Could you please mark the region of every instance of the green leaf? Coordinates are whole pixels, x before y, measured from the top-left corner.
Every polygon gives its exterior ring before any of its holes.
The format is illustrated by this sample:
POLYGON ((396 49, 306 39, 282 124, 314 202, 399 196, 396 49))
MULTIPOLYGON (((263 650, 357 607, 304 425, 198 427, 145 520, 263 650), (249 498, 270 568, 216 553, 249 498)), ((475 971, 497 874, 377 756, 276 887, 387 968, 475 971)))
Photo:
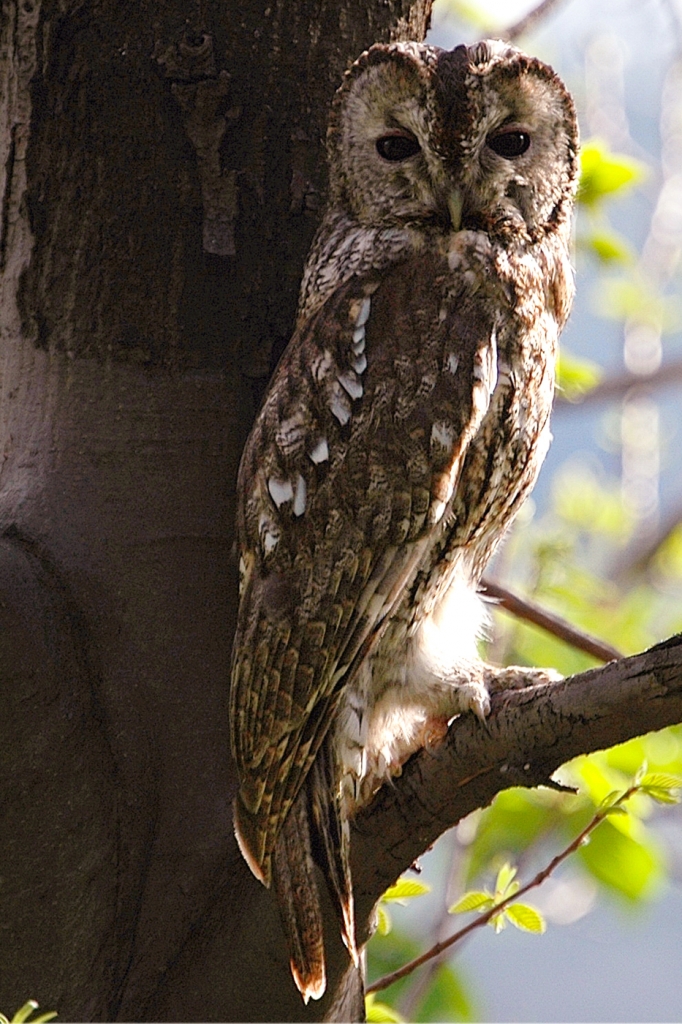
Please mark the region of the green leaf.
POLYGON ((665 773, 646 773, 637 783, 643 788, 652 788, 661 789, 669 791, 682 788, 682 777, 665 773))
POLYGON ((612 790, 602 799, 598 805, 598 810, 602 812, 610 809, 615 810, 615 803, 623 796, 624 790, 612 790))
POLYGON ((594 254, 602 264, 613 264, 630 265, 633 261, 633 253, 625 240, 619 235, 613 232, 601 230, 592 232, 582 240, 582 246, 594 254))
POLYGON ((423 895, 431 891, 431 886, 425 883, 410 879, 400 878, 396 883, 387 890, 382 897, 382 900, 386 902, 400 902, 423 895))
POLYGON ((607 816, 623 815, 627 817, 629 813, 626 807, 617 804, 615 805, 607 806, 600 809, 600 814, 607 816))
MULTIPOLYGON (((498 871, 495 888, 495 895, 504 898, 504 896, 511 893, 513 886, 513 882, 517 873, 517 869, 513 867, 506 861, 498 871)), ((518 883, 516 883, 516 890, 518 890, 518 883)))
POLYGON ((643 793, 662 804, 676 804, 680 802, 680 790, 682 786, 682 778, 666 773, 647 773, 638 778, 639 792, 643 793))
POLYGON ((594 140, 584 144, 581 153, 581 172, 577 199, 580 204, 594 206, 606 196, 623 191, 643 178, 645 171, 645 166, 627 155, 610 153, 605 145, 594 140))
POLYGON ((601 368, 595 363, 589 360, 577 357, 563 350, 559 356, 556 369, 556 386, 568 401, 577 402, 598 384, 602 375, 601 368))
POLYGON ((600 826, 591 833, 591 842, 579 850, 580 858, 593 875, 606 886, 633 901, 646 898, 661 877, 661 867, 656 849, 651 843, 639 842, 615 827, 616 823, 607 818, 600 826))
POLYGON ((641 792, 647 795, 657 802, 663 804, 674 805, 680 803, 680 796, 670 792, 670 790, 654 787, 646 787, 641 787, 641 792))
POLYGON ((507 906, 504 911, 507 917, 515 927, 521 930, 537 934, 542 934, 546 930, 546 926, 543 916, 534 908, 528 905, 521 903, 512 903, 507 906))
POLYGON ((392 931, 392 922, 391 917, 387 910, 379 903, 377 907, 377 933, 382 936, 386 936, 392 931))
POLYGON ((450 907, 448 912, 452 914, 469 912, 474 910, 482 912, 491 908, 494 904, 494 900, 490 893, 483 891, 472 891, 465 894, 454 904, 450 907))
POLYGON ((45 1012, 35 1017, 30 1018, 34 1011, 38 1009, 39 1004, 34 1000, 29 1000, 18 1009, 10 1020, 0 1013, 0 1024, 24 1024, 28 1021, 32 1024, 45 1024, 57 1017, 57 1011, 51 1011, 45 1012))
POLYGON ((404 1019, 391 1007, 387 1004, 376 1000, 373 992, 366 996, 365 1002, 366 1008, 366 1021, 375 1024, 384 1024, 385 1021, 389 1024, 401 1024, 404 1019))
POLYGON ((33 1000, 28 1000, 23 1006, 16 1011, 12 1019, 11 1024, 24 1024, 35 1010, 38 1008, 38 1003, 33 1000))

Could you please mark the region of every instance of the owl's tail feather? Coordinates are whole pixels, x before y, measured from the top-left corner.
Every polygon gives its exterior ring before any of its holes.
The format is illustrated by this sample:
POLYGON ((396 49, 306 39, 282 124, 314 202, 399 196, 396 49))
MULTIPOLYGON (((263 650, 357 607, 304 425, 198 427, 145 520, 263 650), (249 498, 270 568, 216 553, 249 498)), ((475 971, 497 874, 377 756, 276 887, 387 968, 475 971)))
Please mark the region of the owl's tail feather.
POLYGON ((303 787, 287 816, 276 843, 273 858, 273 885, 289 950, 292 975, 305 1003, 311 998, 318 999, 324 994, 326 987, 325 959, 323 937, 323 921, 312 853, 306 791, 303 787))
POLYGON ((356 939, 353 890, 350 869, 350 829, 348 821, 342 813, 335 780, 338 774, 335 763, 332 741, 328 740, 322 745, 311 771, 309 788, 312 795, 311 808, 316 848, 323 872, 332 891, 340 921, 342 937, 356 968, 360 962, 356 939))

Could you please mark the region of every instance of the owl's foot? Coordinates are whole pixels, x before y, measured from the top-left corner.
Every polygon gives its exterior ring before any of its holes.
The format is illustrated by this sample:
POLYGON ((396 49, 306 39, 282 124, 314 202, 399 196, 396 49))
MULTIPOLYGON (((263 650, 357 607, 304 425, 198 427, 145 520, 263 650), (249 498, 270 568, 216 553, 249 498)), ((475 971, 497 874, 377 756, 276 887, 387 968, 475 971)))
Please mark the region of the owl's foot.
POLYGON ((435 750, 442 742, 446 737, 448 730, 448 718, 444 716, 434 716, 426 719, 421 729, 420 735, 418 736, 419 746, 431 751, 435 750))
POLYGON ((487 691, 491 694, 511 690, 523 689, 539 685, 558 682, 564 678, 562 674, 551 668, 539 668, 523 666, 510 666, 503 668, 485 665, 485 684, 487 691))
POLYGON ((472 676, 465 682, 458 681, 456 692, 460 712, 471 710, 483 723, 491 711, 490 696, 491 690, 486 673, 482 673, 479 677, 472 676))

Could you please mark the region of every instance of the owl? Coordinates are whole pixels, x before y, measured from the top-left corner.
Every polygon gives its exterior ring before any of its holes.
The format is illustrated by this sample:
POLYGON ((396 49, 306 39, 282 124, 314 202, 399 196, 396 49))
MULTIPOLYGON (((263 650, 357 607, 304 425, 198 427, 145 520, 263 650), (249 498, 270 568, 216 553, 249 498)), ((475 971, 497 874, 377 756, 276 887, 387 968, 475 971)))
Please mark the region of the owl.
POLYGON ((305 1001, 325 992, 325 963, 315 864, 320 867, 338 910, 341 934, 354 961, 358 961, 349 860, 349 822, 417 749, 440 742, 452 717, 470 710, 485 718, 491 691, 530 681, 532 669, 491 667, 479 659, 476 643, 484 616, 477 588, 483 569, 533 485, 548 446, 557 341, 574 294, 568 246, 577 172, 578 133, 572 97, 549 66, 500 41, 487 41, 447 51, 417 43, 374 45, 350 68, 334 100, 328 133, 329 199, 305 267, 295 332, 276 370, 243 454, 238 480, 241 597, 232 663, 231 736, 241 786, 235 804, 235 828, 241 850, 255 877, 276 891, 295 981, 305 1001))

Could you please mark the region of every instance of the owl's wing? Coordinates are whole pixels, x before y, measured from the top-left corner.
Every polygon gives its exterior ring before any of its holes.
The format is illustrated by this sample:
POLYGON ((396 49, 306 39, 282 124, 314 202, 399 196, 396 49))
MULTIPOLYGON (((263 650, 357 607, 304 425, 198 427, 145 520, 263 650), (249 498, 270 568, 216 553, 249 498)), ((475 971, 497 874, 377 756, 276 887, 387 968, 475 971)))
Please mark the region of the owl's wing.
POLYGON ((487 410, 496 372, 495 325, 443 256, 417 253, 380 276, 355 277, 337 290, 310 320, 298 328, 276 372, 243 456, 238 485, 242 591, 233 655, 231 706, 232 741, 241 781, 236 820, 241 848, 255 875, 270 884, 272 851, 279 831, 330 726, 345 683, 369 650, 446 525, 448 507, 469 445, 487 410))

